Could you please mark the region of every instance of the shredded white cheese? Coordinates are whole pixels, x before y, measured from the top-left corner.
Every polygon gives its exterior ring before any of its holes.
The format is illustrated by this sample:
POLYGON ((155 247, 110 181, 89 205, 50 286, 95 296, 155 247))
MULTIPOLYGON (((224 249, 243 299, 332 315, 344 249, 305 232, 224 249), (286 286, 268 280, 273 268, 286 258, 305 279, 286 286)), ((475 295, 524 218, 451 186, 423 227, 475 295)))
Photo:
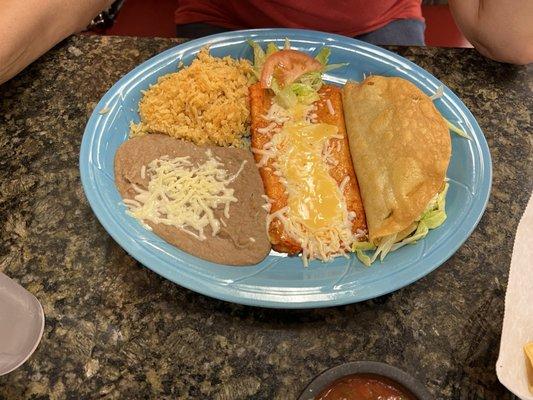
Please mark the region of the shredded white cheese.
POLYGON ((284 231, 301 245, 302 249, 301 259, 306 267, 309 261, 319 259, 326 262, 334 259, 335 257, 343 255, 350 251, 351 246, 357 239, 357 235, 353 235, 351 231, 351 223, 347 217, 344 224, 337 226, 332 226, 328 229, 312 232, 308 230, 303 222, 293 216, 289 219, 289 207, 287 206, 267 216, 267 235, 270 224, 276 219, 282 223, 284 231))
POLYGON ((443 85, 440 85, 437 89, 435 93, 429 97, 433 101, 438 99, 444 96, 444 89, 443 85))
POLYGON ((322 155, 326 163, 331 166, 337 166, 339 162, 338 157, 334 157, 334 152, 339 153, 341 149, 341 143, 339 140, 331 141, 334 139, 344 139, 343 135, 332 135, 326 146, 325 146, 323 150, 322 155))
POLYGON ((178 157, 171 159, 167 156, 154 160, 141 168, 141 174, 149 178, 148 188, 144 189, 132 183, 132 187, 137 193, 133 199, 125 199, 124 203, 128 208, 128 213, 139 220, 146 226, 144 221, 173 226, 187 233, 200 240, 206 240, 204 230, 209 226, 214 237, 219 231, 221 225, 226 225, 222 218, 217 218, 214 211, 223 207, 224 218, 230 218, 229 212, 230 204, 239 200, 234 196, 234 189, 229 187, 230 183, 234 181, 242 171, 247 161, 243 161, 238 171, 232 175, 224 168, 224 164, 213 157, 210 149, 206 153, 207 158, 205 162, 195 165, 190 161, 190 157, 178 157))
POLYGON ((350 179, 350 177, 349 176, 345 176, 340 185, 339 184, 339 189, 341 193, 344 193, 346 186, 348 183, 350 179))
POLYGON ((262 134, 268 133, 272 131, 277 125, 277 123, 276 122, 272 122, 267 126, 262 128, 258 128, 257 131, 262 134))
POLYGON ((282 124, 290 119, 290 115, 287 110, 280 106, 276 102, 272 101, 271 106, 268 111, 267 114, 262 116, 266 121, 275 123, 276 124, 282 124))
POLYGON ((144 164, 141 168, 141 170, 140 175, 143 180, 146 179, 146 167, 144 164))
POLYGON ((326 103, 328 110, 331 115, 335 115, 335 112, 332 104, 329 98, 326 101, 326 103))

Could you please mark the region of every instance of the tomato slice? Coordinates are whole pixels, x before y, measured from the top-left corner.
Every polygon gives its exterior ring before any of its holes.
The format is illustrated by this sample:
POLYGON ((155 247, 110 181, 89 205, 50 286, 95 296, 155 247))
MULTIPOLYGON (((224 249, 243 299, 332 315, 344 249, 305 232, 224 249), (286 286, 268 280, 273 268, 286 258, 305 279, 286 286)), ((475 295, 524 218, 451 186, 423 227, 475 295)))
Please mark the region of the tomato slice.
POLYGON ((266 59, 262 69, 261 78, 261 86, 264 88, 270 88, 272 83, 272 78, 275 78, 278 84, 282 87, 293 82, 302 75, 309 72, 318 71, 322 69, 322 65, 319 61, 308 55, 302 52, 294 50, 281 50, 272 54, 266 59))

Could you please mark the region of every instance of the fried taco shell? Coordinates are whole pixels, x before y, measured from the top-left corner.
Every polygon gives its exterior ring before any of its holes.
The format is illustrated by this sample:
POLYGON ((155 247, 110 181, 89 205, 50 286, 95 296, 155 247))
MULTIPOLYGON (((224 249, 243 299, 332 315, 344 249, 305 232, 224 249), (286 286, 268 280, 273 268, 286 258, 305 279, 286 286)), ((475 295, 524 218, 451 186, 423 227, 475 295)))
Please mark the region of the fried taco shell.
POLYGON ((351 154, 363 201, 369 232, 369 239, 375 243, 382 237, 401 232, 409 228, 420 216, 432 198, 443 188, 446 172, 451 155, 451 140, 446 122, 434 105, 431 99, 413 84, 406 80, 394 77, 371 76, 360 83, 349 82, 344 87, 342 93, 344 112, 351 154))

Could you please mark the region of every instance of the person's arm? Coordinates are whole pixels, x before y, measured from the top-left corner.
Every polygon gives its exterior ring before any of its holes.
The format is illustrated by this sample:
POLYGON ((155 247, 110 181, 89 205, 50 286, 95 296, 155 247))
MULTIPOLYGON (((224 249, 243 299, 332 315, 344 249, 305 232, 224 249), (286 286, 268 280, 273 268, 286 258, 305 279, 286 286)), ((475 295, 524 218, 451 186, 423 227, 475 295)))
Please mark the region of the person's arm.
POLYGON ((0 83, 4 82, 12 77, 60 41, 71 34, 83 30, 96 15, 111 4, 112 0, 0 0, 0 83))
POLYGON ((533 62, 533 0, 449 0, 450 9, 459 27, 466 37, 481 54, 494 60, 517 64, 527 64, 533 62))

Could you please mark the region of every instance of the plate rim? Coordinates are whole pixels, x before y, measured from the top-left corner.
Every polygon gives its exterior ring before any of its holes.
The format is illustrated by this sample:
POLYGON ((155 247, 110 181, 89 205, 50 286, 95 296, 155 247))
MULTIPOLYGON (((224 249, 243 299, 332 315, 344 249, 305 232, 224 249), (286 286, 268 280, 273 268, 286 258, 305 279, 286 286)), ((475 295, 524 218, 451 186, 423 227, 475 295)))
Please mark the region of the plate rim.
MULTIPOLYGON (((492 185, 492 161, 489 146, 481 128, 471 112, 457 95, 430 72, 398 54, 377 46, 348 37, 318 31, 294 29, 269 28, 234 31, 217 34, 181 43, 155 55, 132 69, 113 84, 100 99, 90 116, 85 128, 81 142, 79 160, 80 176, 85 195, 93 212, 106 231, 117 243, 125 251, 143 265, 161 276, 179 285, 203 295, 234 303, 252 306, 283 309, 300 309, 329 307, 360 302, 385 295, 407 286, 429 274, 444 263, 465 243, 481 220, 490 196, 492 185), (467 121, 473 124, 478 150, 476 154, 483 170, 478 198, 472 206, 475 217, 466 229, 461 232, 461 239, 457 241, 442 254, 438 252, 430 267, 420 269, 418 273, 410 273, 408 278, 372 294, 357 297, 350 294, 351 290, 336 293, 335 297, 327 299, 285 302, 281 300, 264 299, 258 294, 243 296, 243 291, 228 285, 224 286, 211 283, 189 275, 185 276, 179 271, 174 271, 186 279, 178 280, 173 277, 167 267, 159 265, 158 261, 151 259, 151 255, 143 249, 130 249, 127 238, 122 238, 117 231, 119 224, 107 219, 105 208, 92 190, 89 167, 89 147, 91 132, 95 131, 96 125, 100 112, 122 87, 149 67, 166 62, 178 51, 186 52, 214 42, 218 43, 245 36, 252 37, 263 34, 271 35, 277 38, 311 36, 316 41, 334 41, 366 48, 383 54, 405 63, 418 74, 426 75, 442 84, 451 94, 452 98, 460 107, 467 121)), ((427 259, 430 253, 416 263, 427 259)))

